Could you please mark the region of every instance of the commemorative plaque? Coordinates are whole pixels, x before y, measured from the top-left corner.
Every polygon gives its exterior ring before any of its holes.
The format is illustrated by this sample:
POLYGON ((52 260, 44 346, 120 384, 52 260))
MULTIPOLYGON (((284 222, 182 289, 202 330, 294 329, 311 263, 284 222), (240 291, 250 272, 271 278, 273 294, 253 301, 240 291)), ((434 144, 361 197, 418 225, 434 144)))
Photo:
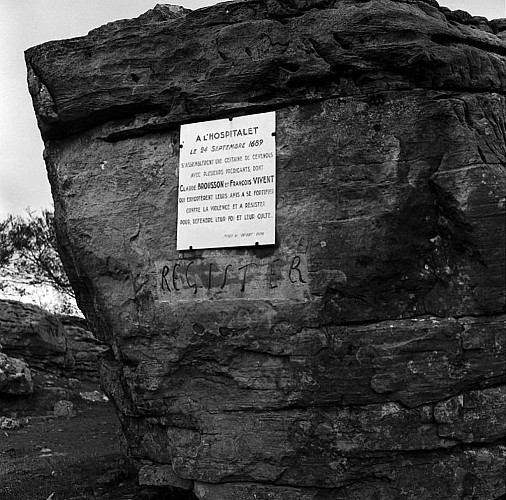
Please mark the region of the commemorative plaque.
POLYGON ((276 173, 275 140, 275 111, 254 115, 181 125, 178 196, 177 249, 182 250, 275 244, 276 173))

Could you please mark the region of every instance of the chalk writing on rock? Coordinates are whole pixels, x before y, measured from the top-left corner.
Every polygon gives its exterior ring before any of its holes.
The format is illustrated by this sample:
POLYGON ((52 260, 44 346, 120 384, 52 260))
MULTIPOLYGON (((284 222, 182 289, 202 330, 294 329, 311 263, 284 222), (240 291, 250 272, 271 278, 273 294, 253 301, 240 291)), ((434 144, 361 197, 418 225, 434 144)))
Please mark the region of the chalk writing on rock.
POLYGON ((182 259, 156 263, 157 289, 160 301, 171 301, 204 299, 212 296, 227 298, 270 298, 292 300, 303 299, 307 298, 308 287, 307 263, 305 254, 295 255, 287 256, 274 256, 262 259, 252 256, 235 256, 227 257, 221 256, 210 259, 182 259))

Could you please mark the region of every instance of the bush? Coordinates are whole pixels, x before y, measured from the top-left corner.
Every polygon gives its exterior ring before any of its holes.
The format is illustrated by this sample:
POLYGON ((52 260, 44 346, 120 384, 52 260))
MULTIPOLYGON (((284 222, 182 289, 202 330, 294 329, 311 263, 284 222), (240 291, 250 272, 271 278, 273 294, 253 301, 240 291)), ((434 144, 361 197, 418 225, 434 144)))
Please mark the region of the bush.
MULTIPOLYGON (((49 304, 55 304, 54 311, 66 314, 74 314, 78 311, 74 298, 74 293, 63 267, 57 248, 53 211, 43 210, 40 215, 28 211, 25 217, 9 215, 6 219, 0 222, 0 291, 4 291, 3 295, 13 299, 15 295, 22 297, 29 295, 48 297, 49 304)), ((38 299, 39 305, 46 306, 38 299)))

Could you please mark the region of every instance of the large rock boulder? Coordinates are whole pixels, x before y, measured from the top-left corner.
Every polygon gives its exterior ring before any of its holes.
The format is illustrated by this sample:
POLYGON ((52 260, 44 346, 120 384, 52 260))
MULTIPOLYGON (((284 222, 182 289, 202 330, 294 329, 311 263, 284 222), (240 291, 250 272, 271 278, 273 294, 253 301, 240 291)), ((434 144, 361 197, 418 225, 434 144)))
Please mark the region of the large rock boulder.
POLYGON ((250 0, 226 3, 189 13, 159 7, 139 19, 106 25, 81 38, 47 43, 26 51, 30 91, 46 148, 45 158, 53 192, 61 253, 80 305, 95 330, 113 349, 102 370, 104 383, 117 408, 132 456, 142 465, 142 480, 190 487, 201 500, 264 499, 493 499, 504 495, 504 376, 506 101, 506 24, 440 8, 434 0, 250 0), (275 246, 176 251, 180 123, 185 123, 276 110, 277 193, 275 246), (224 274, 250 265, 259 271, 225 286, 224 274), (190 264, 210 272, 188 279, 190 264))
POLYGON ((9 357, 4 353, 0 351, 0 393, 14 395, 27 395, 33 393, 33 379, 29 368, 27 364, 21 360, 9 357))
POLYGON ((99 360, 101 356, 108 348, 91 333, 84 319, 72 316, 57 316, 37 306, 12 300, 0 300, 0 341, 6 354, 26 361, 31 367, 60 374, 65 374, 92 381, 98 381, 99 375, 99 360))
POLYGON ((6 354, 25 360, 30 366, 46 370, 60 370, 71 367, 74 361, 72 354, 68 347, 68 343, 65 329, 56 316, 37 306, 12 300, 0 300, 0 341, 6 354))

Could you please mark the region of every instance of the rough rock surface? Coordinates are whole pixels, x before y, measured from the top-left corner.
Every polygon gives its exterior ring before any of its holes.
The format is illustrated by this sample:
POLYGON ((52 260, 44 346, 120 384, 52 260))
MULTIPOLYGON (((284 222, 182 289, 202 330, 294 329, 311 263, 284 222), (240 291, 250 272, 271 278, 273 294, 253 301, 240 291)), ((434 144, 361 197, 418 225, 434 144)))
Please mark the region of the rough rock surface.
POLYGON ((31 373, 27 364, 19 359, 12 358, 1 352, 0 353, 0 393, 16 395, 25 395, 33 393, 33 382, 31 373))
POLYGON ((75 406, 71 401, 67 400, 61 400, 54 404, 53 415, 58 418, 73 418, 77 415, 76 411, 75 406))
POLYGON ((58 318, 65 330, 68 348, 72 354, 73 360, 73 365, 69 373, 81 379, 95 381, 99 381, 99 365, 101 356, 108 348, 93 335, 84 319, 73 316, 59 316, 58 318))
POLYGON ((434 0, 245 0, 176 15, 159 7, 141 19, 109 24, 81 38, 47 43, 26 51, 30 91, 46 147, 46 162, 53 192, 61 251, 80 304, 97 333, 113 348, 102 368, 103 380, 116 405, 133 457, 143 466, 143 481, 192 484, 201 500, 264 499, 496 499, 504 495, 504 409, 506 137, 506 24, 440 8, 434 0), (232 116, 276 109, 277 173, 277 233, 274 247, 176 252, 177 185, 180 123, 232 116), (185 292, 184 271, 191 261, 216 265, 210 282, 220 282, 227 266, 280 264, 279 283, 283 293, 273 295, 256 287, 210 286, 185 292), (174 288, 168 292, 157 269, 171 265, 174 288))
POLYGON ((3 351, 9 355, 26 361, 30 366, 47 371, 55 371, 90 380, 97 380, 99 371, 98 367, 100 355, 108 349, 102 342, 98 341, 88 329, 84 320, 76 317, 56 316, 34 305, 11 300, 0 300, 0 340, 3 346, 3 351))
POLYGON ((53 315, 35 305, 27 304, 12 300, 0 300, 0 339, 5 353, 24 360, 31 366, 43 369, 60 369, 72 366, 73 358, 68 346, 67 338, 64 327, 58 319, 53 315))

